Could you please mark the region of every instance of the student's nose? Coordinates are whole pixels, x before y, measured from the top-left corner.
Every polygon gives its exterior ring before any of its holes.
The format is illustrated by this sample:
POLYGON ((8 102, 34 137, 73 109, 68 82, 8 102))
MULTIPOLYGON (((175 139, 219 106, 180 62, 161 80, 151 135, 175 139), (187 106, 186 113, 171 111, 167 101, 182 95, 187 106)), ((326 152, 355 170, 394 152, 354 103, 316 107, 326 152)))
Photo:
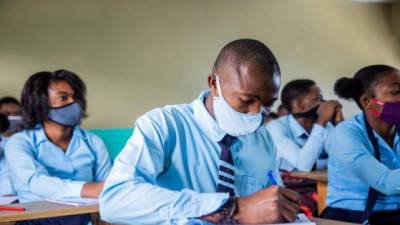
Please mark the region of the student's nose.
POLYGON ((262 106, 261 102, 255 102, 255 103, 251 105, 249 109, 249 113, 259 113, 261 109, 261 105, 262 106))

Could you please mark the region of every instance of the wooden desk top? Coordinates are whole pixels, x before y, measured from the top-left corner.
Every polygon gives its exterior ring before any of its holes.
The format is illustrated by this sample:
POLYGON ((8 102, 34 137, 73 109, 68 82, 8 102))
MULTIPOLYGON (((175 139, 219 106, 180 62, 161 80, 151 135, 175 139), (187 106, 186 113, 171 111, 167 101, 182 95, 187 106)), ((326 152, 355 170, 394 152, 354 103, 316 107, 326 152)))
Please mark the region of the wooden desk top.
POLYGON ((293 177, 304 178, 305 178, 317 181, 326 182, 328 181, 327 176, 327 171, 325 170, 316 170, 318 171, 304 172, 294 172, 290 173, 293 177))
MULTIPOLYGON (((0 211, 0 223, 3 222, 19 221, 24 220, 45 218, 61 216, 72 215, 84 214, 89 213, 98 213, 98 205, 86 206, 81 206, 77 207, 68 205, 61 204, 48 202, 34 202, 30 203, 12 204, 14 206, 21 206, 26 208, 26 211, 22 212, 8 211, 0 211)), ((319 218, 312 218, 311 220, 317 223, 317 225, 354 225, 356 224, 337 221, 321 219, 319 218)))
POLYGON ((98 213, 98 205, 82 206, 73 206, 42 201, 40 202, 23 203, 17 204, 12 204, 12 206, 19 206, 27 208, 24 212, 10 211, 6 211, 0 210, 0 222, 19 221, 24 220, 45 218, 62 216, 83 214, 92 213, 98 213))
POLYGON ((313 218, 311 219, 314 223, 315 221, 317 225, 358 225, 354 223, 352 223, 344 222, 332 220, 329 220, 317 218, 313 218))

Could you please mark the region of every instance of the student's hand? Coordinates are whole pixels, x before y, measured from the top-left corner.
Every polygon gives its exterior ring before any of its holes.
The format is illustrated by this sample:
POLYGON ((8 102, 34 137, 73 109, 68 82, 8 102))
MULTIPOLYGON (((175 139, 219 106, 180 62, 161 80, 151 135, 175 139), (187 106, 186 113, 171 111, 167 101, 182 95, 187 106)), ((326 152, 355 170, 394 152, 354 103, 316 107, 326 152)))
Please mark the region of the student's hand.
POLYGON ((341 105, 338 101, 334 100, 331 100, 327 101, 321 102, 319 107, 317 111, 318 117, 316 123, 321 125, 321 126, 325 127, 328 122, 332 119, 334 118, 335 114, 339 108, 341 111, 341 105))
POLYGON ((291 190, 277 186, 271 186, 253 194, 249 196, 243 197, 238 198, 237 211, 234 217, 240 224, 265 224, 287 222, 292 222, 295 220, 299 210, 299 195, 295 192, 291 190))
POLYGON ((333 122, 335 126, 337 125, 344 120, 343 111, 342 113, 342 108, 340 107, 339 106, 336 110, 336 112, 333 119, 333 122))
POLYGON ((81 192, 81 197, 92 198, 98 198, 102 190, 104 185, 104 181, 100 182, 88 182, 83 185, 81 192))

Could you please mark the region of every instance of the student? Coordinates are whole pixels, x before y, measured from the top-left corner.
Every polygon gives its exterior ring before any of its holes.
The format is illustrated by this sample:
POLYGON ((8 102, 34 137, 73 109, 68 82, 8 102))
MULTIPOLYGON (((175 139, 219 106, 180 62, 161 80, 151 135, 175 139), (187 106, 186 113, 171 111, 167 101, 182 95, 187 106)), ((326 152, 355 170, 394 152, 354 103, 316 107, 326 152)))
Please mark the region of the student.
POLYGON ((271 186, 276 182, 281 183, 275 164, 275 148, 263 124, 264 109, 269 108, 276 99, 280 83, 280 72, 278 64, 271 51, 261 42, 249 39, 240 39, 227 44, 221 51, 208 78, 209 90, 203 92, 190 104, 168 106, 150 111, 136 121, 134 132, 124 148, 117 158, 100 197, 100 213, 103 220, 117 224, 181 224, 189 219, 196 218, 211 222, 231 224, 236 221, 243 223, 273 223, 285 221, 293 221, 298 211, 298 195, 294 192, 278 186, 271 186))
POLYGON ((398 126, 400 122, 400 73, 398 69, 384 65, 371 65, 363 68, 356 73, 353 78, 340 78, 335 85, 335 93, 340 97, 354 100, 362 111, 350 119, 343 122, 333 130, 329 138, 327 144, 329 156, 327 207, 321 215, 326 218, 361 223, 369 219, 371 224, 400 224, 400 138, 398 126))
POLYGON ((333 126, 329 123, 332 119, 336 124, 343 120, 340 103, 333 100, 327 101, 323 101, 321 91, 314 81, 306 79, 293 80, 284 86, 281 96, 282 105, 288 110, 289 114, 269 123, 267 127, 277 148, 277 160, 280 169, 286 171, 297 171, 308 172, 312 170, 315 164, 318 169, 326 168, 326 160, 317 161, 323 153, 325 140, 333 126))
MULTIPOLYGON (((4 148, 6 141, 6 137, 5 137, 0 134, 0 196, 14 195, 15 193, 12 185, 10 175, 9 177, 9 172, 7 164, 4 155, 4 148)), ((6 115, 0 113, 0 133, 5 133, 9 128, 9 123, 8 119, 6 115)))
POLYGON ((6 115, 9 121, 9 127, 6 131, 2 132, 3 137, 9 137, 15 133, 21 130, 22 116, 21 110, 21 106, 19 101, 13 97, 8 96, 0 99, 0 113, 6 115))
POLYGON ((281 96, 282 107, 287 110, 289 114, 269 123, 267 127, 277 147, 277 162, 280 170, 282 170, 282 176, 285 186, 299 193, 302 212, 309 216, 318 216, 318 205, 315 197, 316 193, 316 182, 311 180, 292 177, 289 172, 295 171, 308 172, 314 169, 325 169, 327 161, 326 159, 327 155, 324 150, 325 139, 334 126, 328 122, 338 114, 337 123, 342 120, 341 107, 337 101, 323 101, 320 90, 314 81, 307 79, 299 79, 291 81, 284 86, 281 96))
POLYGON ((287 109, 282 105, 282 104, 278 106, 277 113, 278 118, 284 116, 288 115, 289 113, 287 109))
MULTIPOLYGON (((10 168, 11 177, 20 202, 26 202, 41 201, 47 199, 57 199, 83 197, 97 198, 103 187, 103 182, 106 178, 111 168, 111 163, 105 146, 101 139, 79 127, 82 118, 86 112, 86 87, 82 80, 74 73, 66 70, 59 70, 54 72, 40 72, 33 75, 26 82, 22 92, 21 100, 24 126, 24 130, 12 136, 6 145, 5 152, 7 162, 10 168)), ((19 222, 16 224, 87 224, 90 220, 90 215, 79 215, 19 222)))
POLYGON ((278 119, 279 118, 278 114, 274 112, 270 112, 266 117, 264 120, 264 124, 267 124, 274 120, 278 119))
POLYGON ((21 130, 21 124, 22 120, 21 113, 21 106, 18 100, 12 97, 7 96, 0 99, 0 145, 0 196, 13 195, 15 194, 12 184, 7 163, 4 155, 4 149, 7 142, 10 137, 18 131, 21 130))

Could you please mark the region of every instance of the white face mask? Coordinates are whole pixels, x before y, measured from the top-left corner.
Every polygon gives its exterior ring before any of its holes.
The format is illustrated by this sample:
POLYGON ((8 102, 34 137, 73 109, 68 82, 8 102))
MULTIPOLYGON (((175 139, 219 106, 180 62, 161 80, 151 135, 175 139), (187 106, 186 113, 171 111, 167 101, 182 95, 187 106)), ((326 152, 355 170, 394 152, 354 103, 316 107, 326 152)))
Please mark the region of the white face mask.
POLYGON ((222 95, 221 87, 219 78, 220 77, 216 76, 216 83, 219 96, 214 96, 213 103, 214 114, 217 122, 219 126, 222 130, 230 135, 235 136, 239 136, 246 135, 250 134, 254 132, 262 125, 266 109, 262 106, 259 113, 244 113, 238 112, 229 105, 222 95))

